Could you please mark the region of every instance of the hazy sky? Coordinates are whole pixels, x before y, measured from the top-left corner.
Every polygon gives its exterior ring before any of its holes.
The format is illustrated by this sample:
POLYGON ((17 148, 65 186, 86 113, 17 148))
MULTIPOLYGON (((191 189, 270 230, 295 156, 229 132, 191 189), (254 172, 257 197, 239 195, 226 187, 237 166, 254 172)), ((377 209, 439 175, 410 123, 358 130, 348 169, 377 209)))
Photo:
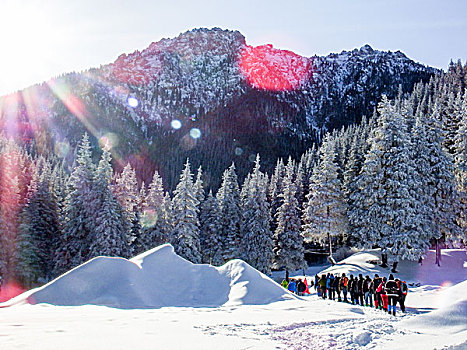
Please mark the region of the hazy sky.
POLYGON ((467 0, 363 0, 279 1, 231 0, 227 1, 165 0, 0 0, 0 45, 0 95, 11 92, 66 72, 79 71, 114 61, 122 53, 129 53, 137 49, 143 49, 153 42, 165 37, 173 37, 192 28, 203 27, 218 27, 241 31, 249 45, 272 44, 277 48, 288 49, 305 56, 320 55, 356 48, 368 43, 374 48, 385 50, 400 50, 418 62, 445 69, 452 59, 467 60, 467 0))

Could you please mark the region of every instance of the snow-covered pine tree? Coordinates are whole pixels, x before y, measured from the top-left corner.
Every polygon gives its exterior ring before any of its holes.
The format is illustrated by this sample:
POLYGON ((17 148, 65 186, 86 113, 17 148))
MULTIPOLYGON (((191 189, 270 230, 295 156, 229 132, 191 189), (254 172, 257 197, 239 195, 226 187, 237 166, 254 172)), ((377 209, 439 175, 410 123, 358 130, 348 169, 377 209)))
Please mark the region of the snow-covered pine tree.
POLYGON ((29 172, 28 165, 30 160, 13 140, 0 136, 2 142, 0 145, 0 274, 5 282, 15 278, 16 265, 18 260, 17 247, 17 238, 19 221, 18 216, 25 201, 28 177, 25 175, 29 172))
POLYGON ((464 245, 467 245, 467 90, 463 97, 462 106, 459 110, 460 115, 459 118, 459 128, 455 138, 454 151, 455 149, 454 157, 455 167, 455 171, 457 182, 457 187, 460 198, 460 214, 458 219, 458 223, 461 229, 461 240, 463 240, 464 245))
POLYGON ((59 223, 61 230, 64 225, 65 219, 65 214, 64 210, 67 191, 67 185, 69 176, 65 169, 64 161, 60 163, 54 165, 50 181, 50 191, 56 199, 57 209, 59 223))
POLYGON ((180 177, 180 180, 174 192, 173 205, 173 216, 174 220, 173 239, 175 250, 177 254, 194 263, 201 263, 202 259, 200 248, 199 225, 199 203, 195 193, 189 161, 187 161, 180 177))
POLYGON ((205 192, 204 192, 202 176, 202 174, 203 176, 201 164, 197 170, 197 174, 196 179, 194 184, 194 188, 195 194, 197 199, 200 204, 203 203, 203 202, 205 198, 205 192))
POLYGON ((141 221, 142 225, 142 232, 139 238, 139 240, 135 241, 135 254, 151 249, 157 246, 169 242, 168 237, 164 231, 165 221, 163 210, 164 200, 164 192, 162 179, 156 169, 154 173, 152 181, 149 186, 146 197, 141 221))
POLYGON ((269 205, 267 199, 267 178, 260 170, 260 157, 257 155, 254 168, 246 183, 245 196, 242 203, 242 241, 245 260, 252 266, 263 273, 268 274, 271 272, 271 267, 274 254, 273 249, 274 245, 270 228, 270 220, 269 205))
MULTIPOLYGON (((356 179, 363 165, 365 157, 366 139, 362 139, 362 134, 357 131, 354 136, 350 147, 349 158, 346 164, 343 180, 343 188, 348 210, 348 216, 350 217, 355 209, 354 202, 351 195, 358 190, 356 179)), ((353 235, 354 229, 352 221, 349 221, 348 230, 349 234, 348 238, 350 243, 354 243, 353 235)), ((357 130, 361 130, 361 128, 357 128, 357 130)))
MULTIPOLYGON (((134 242, 140 235, 140 219, 139 206, 140 202, 138 185, 135 171, 129 163, 124 168, 121 174, 118 174, 115 178, 114 183, 112 187, 113 193, 123 208, 126 218, 125 222, 129 223, 130 227, 128 231, 128 244, 132 247, 134 242)), ((133 253, 131 250, 130 256, 126 256, 130 258, 133 253)))
POLYGON ((200 239, 203 262, 216 266, 222 265, 224 261, 222 254, 222 244, 220 234, 221 230, 220 217, 221 214, 219 204, 215 196, 214 197, 211 190, 201 206, 200 217, 200 239))
POLYGON ((354 207, 349 216, 354 228, 353 234, 357 236, 360 246, 371 248, 375 245, 381 247, 383 255, 391 254, 396 262, 400 259, 408 259, 417 260, 425 251, 428 240, 424 231, 424 214, 422 184, 418 176, 412 152, 412 144, 407 131, 406 113, 396 107, 384 96, 378 108, 379 117, 378 123, 370 139, 371 147, 365 158, 361 173, 357 178, 357 184, 355 192, 351 194, 354 207))
POLYGON ((20 221, 18 237, 18 263, 16 275, 20 282, 25 286, 31 287, 37 284, 40 280, 45 281, 50 280, 54 275, 53 273, 56 249, 57 249, 60 237, 59 215, 56 199, 53 193, 49 190, 51 179, 51 166, 42 157, 36 163, 35 169, 30 184, 27 198, 27 202, 20 215, 20 221))
POLYGON ((456 188, 456 183, 454 173, 454 166, 452 158, 443 148, 443 138, 440 126, 437 120, 439 120, 439 106, 435 103, 432 115, 427 115, 417 114, 417 120, 414 134, 416 139, 417 157, 416 163, 419 175, 423 182, 423 187, 424 193, 427 197, 426 204, 428 206, 427 219, 430 223, 426 231, 430 231, 431 235, 428 239, 433 238, 438 239, 443 236, 448 239, 455 240, 460 237, 460 229, 456 221, 457 214, 460 212, 460 201, 459 194, 456 188))
POLYGON ((161 231, 162 235, 167 242, 173 241, 174 234, 173 229, 174 231, 175 219, 173 213, 173 203, 169 193, 167 192, 164 197, 162 205, 162 217, 163 219, 161 223, 162 225, 161 231))
POLYGON ((229 260, 242 257, 243 255, 241 243, 242 239, 241 234, 241 219, 240 196, 240 192, 238 184, 237 176, 235 172, 235 166, 233 163, 230 167, 224 171, 222 184, 218 191, 216 196, 221 210, 221 229, 222 255, 225 262, 229 260))
POLYGON ((95 224, 89 255, 90 258, 102 255, 108 256, 127 257, 131 257, 131 249, 128 240, 128 234, 127 230, 130 225, 124 220, 127 220, 122 207, 112 192, 111 185, 113 172, 111 164, 111 156, 110 151, 104 148, 95 176, 93 189, 94 193, 94 198, 93 202, 88 204, 93 208, 94 212, 93 217, 95 224))
POLYGON ((338 176, 338 171, 333 150, 333 146, 328 134, 324 140, 319 150, 320 161, 314 170, 310 182, 310 186, 306 204, 303 215, 303 233, 305 240, 316 241, 329 244, 329 251, 331 257, 332 255, 332 244, 331 239, 335 237, 342 236, 346 233, 347 225, 346 205, 341 182, 338 176))
MULTIPOLYGON (((296 183, 297 187, 297 197, 299 201, 301 210, 304 208, 309 190, 309 181, 312 175, 314 167, 318 162, 318 157, 315 143, 311 148, 303 154, 300 160, 298 168, 303 171, 301 186, 301 190, 299 187, 300 183, 298 182, 296 183)), ((297 172, 297 177, 301 176, 297 172)))
POLYGON ((92 208, 89 204, 93 201, 93 182, 95 171, 95 166, 92 161, 91 156, 91 148, 88 135, 86 133, 82 139, 77 151, 77 157, 67 184, 67 193, 64 210, 65 218, 62 235, 59 248, 57 252, 56 269, 56 273, 60 274, 88 260, 89 254, 89 249, 95 224, 92 219, 94 213, 92 208))
POLYGON ((288 278, 289 272, 301 268, 305 267, 304 254, 303 237, 301 231, 300 209, 296 195, 296 185, 293 181, 293 163, 289 160, 286 170, 286 175, 283 184, 283 190, 279 195, 282 197, 283 201, 276 214, 277 226, 274 236, 274 241, 275 265, 279 268, 285 268, 286 272, 286 278, 288 278))
POLYGON ((282 202, 282 198, 279 196, 282 191, 282 184, 285 174, 285 168, 284 163, 282 159, 278 159, 273 173, 270 179, 269 183, 268 194, 268 198, 270 205, 271 229, 273 233, 277 227, 276 216, 277 209, 281 206, 282 202))

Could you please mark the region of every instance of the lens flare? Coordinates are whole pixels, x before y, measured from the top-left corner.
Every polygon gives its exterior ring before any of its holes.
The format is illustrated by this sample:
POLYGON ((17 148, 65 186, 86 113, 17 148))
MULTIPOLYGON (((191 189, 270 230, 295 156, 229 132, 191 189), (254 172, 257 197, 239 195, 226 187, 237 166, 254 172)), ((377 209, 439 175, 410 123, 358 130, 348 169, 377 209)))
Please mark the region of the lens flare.
POLYGON ((133 97, 128 97, 127 102, 130 107, 135 108, 139 105, 139 103, 137 99, 133 97))
POLYGON ((239 156, 243 154, 243 149, 239 147, 236 147, 234 153, 235 151, 235 155, 239 156))
POLYGON ((70 150, 70 146, 68 142, 61 142, 59 141, 55 143, 54 148, 54 153, 60 158, 65 158, 68 154, 70 150))
POLYGON ((100 138, 99 139, 99 143, 102 148, 108 150, 110 150, 118 145, 119 141, 119 136, 113 133, 107 133, 100 138))
POLYGON ((182 125, 182 124, 178 119, 177 121, 176 119, 171 121, 171 127, 176 130, 180 129, 182 125))
POLYGON ((263 45, 256 47, 246 46, 242 51, 240 57, 239 66, 242 73, 245 78, 251 86, 264 90, 279 91, 295 90, 310 78, 312 69, 311 59, 298 55, 293 52, 286 50, 275 49, 272 45, 263 45))
POLYGON ((190 131, 190 135, 193 139, 197 139, 201 137, 201 131, 197 128, 192 128, 190 131))

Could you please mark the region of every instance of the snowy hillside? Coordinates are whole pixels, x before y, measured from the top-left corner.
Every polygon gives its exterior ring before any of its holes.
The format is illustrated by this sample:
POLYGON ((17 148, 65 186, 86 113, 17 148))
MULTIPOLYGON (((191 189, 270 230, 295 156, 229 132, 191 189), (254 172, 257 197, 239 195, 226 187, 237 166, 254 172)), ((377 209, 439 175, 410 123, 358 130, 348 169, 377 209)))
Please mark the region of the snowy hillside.
POLYGON ((233 260, 218 268, 208 265, 196 265, 176 255, 172 246, 167 244, 153 249, 130 260, 121 258, 97 257, 59 277, 46 285, 16 298, 12 303, 26 302, 30 304, 46 303, 54 305, 73 306, 90 304, 122 308, 200 307, 212 307, 248 304, 265 304, 277 301, 295 299, 288 293, 273 281, 241 260, 233 260))
POLYGON ((400 86, 404 92, 410 92, 418 81, 427 81, 439 71, 410 60, 403 53, 373 50, 368 46, 323 57, 303 57, 293 52, 276 48, 269 44, 255 47, 247 44, 246 38, 238 31, 200 28, 183 33, 176 37, 152 43, 148 48, 119 56, 113 63, 81 73, 70 73, 12 95, 0 98, 0 104, 5 106, 0 114, 0 119, 9 120, 9 114, 17 116, 22 126, 13 136, 23 142, 29 142, 37 133, 47 135, 46 149, 61 149, 60 158, 71 158, 73 149, 85 131, 93 135, 95 145, 101 137, 110 138, 116 154, 125 162, 130 161, 145 182, 151 181, 147 174, 157 168, 170 188, 174 189, 184 158, 189 157, 197 167, 200 163, 211 176, 213 189, 217 186, 223 170, 234 161, 238 165, 240 180, 244 177, 253 157, 260 152, 266 170, 270 171, 278 158, 299 157, 315 142, 319 142, 325 131, 360 122, 363 115, 370 116, 382 95, 396 97, 400 86), (29 105, 23 96, 34 96, 34 103, 29 105), (189 137, 191 129, 196 129, 196 138, 189 137), (55 128, 44 128, 52 124, 55 128))
MULTIPOLYGON (((15 306, 0 308, 0 326, 2 338, 2 349, 50 349, 61 343, 66 349, 105 349, 130 348, 153 349, 154 345, 166 349, 202 349, 218 347, 225 349, 415 349, 465 349, 467 342, 466 284, 467 250, 443 250, 441 268, 431 263, 432 251, 423 264, 401 262, 398 276, 411 282, 425 282, 419 287, 411 287, 407 299, 408 313, 404 315, 399 311, 396 317, 375 309, 320 299, 312 290, 312 295, 302 298, 294 298, 269 279, 239 260, 233 261, 218 269, 205 265, 194 265, 174 255, 170 246, 165 245, 143 254, 129 261, 121 259, 97 258, 73 270, 42 288, 16 298, 15 306), (173 306, 158 308, 125 308, 143 303, 156 305, 173 306), (125 309, 93 305, 71 306, 88 302, 95 304, 120 304, 125 309), (33 297, 42 304, 32 305, 23 302, 33 297), (60 300, 62 307, 51 305, 52 300, 60 300), (219 307, 200 307, 208 302, 219 307)), ((378 258, 378 251, 370 251, 355 254, 334 267, 322 271, 387 275, 388 271, 367 262, 378 258)))

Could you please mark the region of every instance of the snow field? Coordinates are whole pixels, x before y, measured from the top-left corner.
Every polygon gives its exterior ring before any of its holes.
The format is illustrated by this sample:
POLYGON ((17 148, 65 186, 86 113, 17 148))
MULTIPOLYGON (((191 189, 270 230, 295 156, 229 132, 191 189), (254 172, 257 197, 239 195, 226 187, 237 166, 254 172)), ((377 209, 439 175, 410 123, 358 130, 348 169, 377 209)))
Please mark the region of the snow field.
MULTIPOLYGON (((97 258, 76 268, 40 289, 30 291, 15 299, 14 303, 22 305, 0 309, 0 333, 1 349, 50 349, 60 344, 68 349, 121 349, 125 348, 152 349, 205 349, 219 347, 226 349, 441 349, 463 349, 467 343, 465 256, 467 252, 462 250, 443 251, 443 260, 440 268, 430 263, 432 251, 422 266, 409 262, 401 262, 397 276, 411 283, 426 281, 434 283, 411 288, 407 298, 408 314, 398 312, 396 317, 372 308, 351 305, 319 298, 311 288, 312 295, 300 298, 291 295, 271 280, 240 260, 234 260, 219 268, 203 265, 195 265, 175 255, 171 246, 165 245, 130 259, 97 258), (63 303, 72 301, 78 297, 82 306, 56 306, 58 300, 63 303), (87 301, 115 307, 84 305, 87 301), (82 295, 73 292, 69 286, 81 289, 82 295), (38 305, 27 305, 26 301, 40 303, 38 305)), ((379 251, 368 251, 355 254, 333 267, 322 269, 321 273, 330 270, 337 272, 389 275, 389 270, 366 262, 378 259, 379 251)), ((312 278, 311 268, 306 275, 309 282, 312 278)))

